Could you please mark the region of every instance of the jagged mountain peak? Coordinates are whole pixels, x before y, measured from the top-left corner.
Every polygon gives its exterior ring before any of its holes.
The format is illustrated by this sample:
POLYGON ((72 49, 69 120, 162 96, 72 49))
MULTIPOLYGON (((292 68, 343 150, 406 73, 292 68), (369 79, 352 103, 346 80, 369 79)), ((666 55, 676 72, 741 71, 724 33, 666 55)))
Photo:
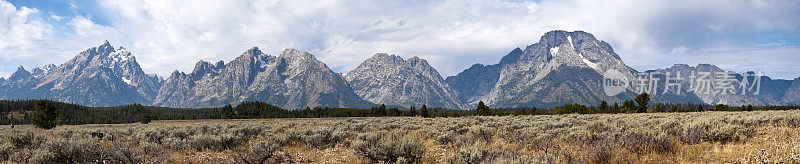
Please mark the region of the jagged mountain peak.
POLYGON ((108 58, 110 58, 113 63, 122 63, 130 61, 135 62, 135 57, 126 49, 122 47, 120 47, 113 52, 109 54, 108 58))
POLYGON ((110 52, 115 51, 114 47, 106 40, 104 43, 99 46, 93 49, 97 49, 95 50, 102 53, 99 54, 109 54, 104 52, 110 52))
MULTIPOLYGON (((214 76, 218 75, 224 68, 225 70, 225 65, 221 61, 216 64, 212 64, 212 63, 206 61, 200 60, 201 61, 197 62, 191 74, 192 79, 199 79, 202 77, 207 75, 214 76)), ((261 59, 257 59, 255 60, 259 60, 261 59)))
POLYGON ((170 76, 175 76, 183 74, 184 74, 186 73, 176 70, 174 70, 171 74, 170 76))
POLYGON ((309 52, 304 51, 302 52, 298 50, 290 48, 289 49, 285 49, 281 55, 281 57, 288 58, 298 58, 302 60, 311 59, 317 60, 316 59, 314 55, 309 53, 309 52))
POLYGON ((481 68, 486 66, 485 65, 480 63, 475 63, 477 64, 474 64, 467 69, 481 68))
POLYGON ((27 72, 29 72, 23 67, 25 66, 20 66, 22 65, 18 66, 16 72, 14 73, 22 71, 27 72))
MULTIPOLYGON (((223 61, 219 61, 215 64, 212 65, 218 69, 227 68, 231 66, 230 68, 235 69, 240 69, 253 70, 257 72, 262 71, 267 67, 269 63, 268 60, 275 57, 266 54, 261 51, 258 47, 253 47, 242 53, 243 54, 238 57, 226 65, 223 61)), ((207 65, 211 66, 211 63, 206 62, 207 65)))
POLYGON ((220 61, 216 62, 215 66, 219 68, 226 66, 225 65, 224 61, 222 60, 218 60, 220 61))
POLYGON ((467 107, 457 99, 457 93, 451 90, 447 84, 434 68, 430 67, 425 60, 415 56, 406 60, 397 55, 390 55, 383 53, 378 53, 363 62, 353 70, 347 73, 345 78, 356 93, 362 98, 373 103, 380 104, 406 106, 404 107, 427 105, 431 107, 442 107, 452 109, 464 109, 467 107))
POLYGON ((687 64, 674 64, 673 66, 663 69, 649 70, 652 71, 667 71, 672 72, 679 71, 684 73, 688 73, 697 71, 706 72, 725 72, 724 70, 715 65, 711 64, 706 64, 702 63, 695 66, 691 66, 687 64))
POLYGON ((57 68, 58 67, 53 64, 48 64, 41 67, 37 67, 33 69, 30 71, 33 76, 37 78, 40 78, 48 73, 53 70, 57 68))
POLYGON ((12 93, 7 93, 6 98, 22 99, 31 98, 43 98, 91 106, 109 106, 136 103, 148 103, 155 95, 155 91, 161 87, 161 80, 156 76, 148 76, 139 66, 131 52, 122 47, 114 48, 108 41, 104 41, 101 45, 87 49, 81 52, 69 61, 58 66, 48 65, 36 69, 36 79, 23 88, 18 88, 12 93))
POLYGON ((246 101, 260 101, 265 102, 288 109, 319 106, 328 107, 366 107, 371 105, 354 94, 340 75, 332 71, 321 62, 315 59, 312 54, 293 49, 287 49, 278 57, 266 55, 255 46, 227 64, 221 61, 214 64, 204 61, 199 62, 190 77, 182 73, 174 73, 165 82, 153 104, 161 106, 182 107, 212 107, 230 104, 236 104, 246 101))
POLYGON ((256 55, 260 55, 264 53, 257 47, 253 47, 244 52, 244 54, 256 55))
POLYGON ((410 57, 407 61, 411 64, 412 67, 418 67, 429 68, 429 67, 431 68, 427 61, 416 56, 415 56, 411 58, 410 57))
POLYGON ((203 74, 208 71, 215 70, 216 70, 216 65, 206 61, 200 60, 200 61, 196 63, 194 68, 192 72, 192 74, 203 74))
POLYGON ((22 81, 27 80, 34 77, 32 75, 29 71, 27 71, 23 66, 19 66, 15 72, 10 76, 9 75, 8 81, 22 81))
POLYGON ((695 67, 699 70, 704 71, 715 71, 713 72, 720 71, 725 71, 718 67, 718 66, 710 64, 699 64, 695 67))
POLYGON ((238 57, 233 61, 240 60, 240 59, 238 58, 242 58, 241 60, 243 60, 254 59, 263 57, 267 55, 262 52, 258 47, 252 47, 244 52, 238 57))
POLYGON ((371 57, 367 59, 367 61, 380 60, 388 60, 403 61, 402 57, 399 56, 394 54, 388 55, 390 54, 384 53, 376 53, 371 57))
POLYGON ((499 107, 514 107, 544 105, 548 106, 566 102, 582 103, 588 105, 604 98, 611 98, 602 94, 602 90, 598 90, 603 73, 608 69, 619 69, 628 76, 632 77, 634 70, 624 64, 607 43, 596 39, 593 35, 582 31, 569 32, 561 30, 546 32, 537 42, 522 49, 516 48, 503 57, 499 63, 494 65, 475 65, 453 77, 448 77, 447 82, 460 93, 466 93, 459 97, 463 101, 470 103, 475 103, 482 100, 488 104, 499 107))
MULTIPOLYGON (((517 47, 506 55, 506 56, 503 57, 499 63, 499 65, 504 65, 518 61, 520 57, 523 53, 524 51, 518 47, 517 47)), ((483 66, 482 64, 481 66, 483 66)))

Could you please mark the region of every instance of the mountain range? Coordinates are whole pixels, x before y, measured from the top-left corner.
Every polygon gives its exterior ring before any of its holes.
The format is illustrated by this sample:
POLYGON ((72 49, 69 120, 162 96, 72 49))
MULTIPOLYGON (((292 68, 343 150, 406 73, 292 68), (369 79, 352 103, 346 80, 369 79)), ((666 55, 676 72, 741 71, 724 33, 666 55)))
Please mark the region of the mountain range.
POLYGON ((635 80, 643 77, 659 80, 649 84, 657 92, 651 93, 653 102, 678 103, 695 103, 739 105, 777 105, 800 104, 800 78, 792 80, 772 79, 765 76, 751 76, 754 72, 732 73, 708 64, 693 66, 678 64, 668 68, 640 72, 627 66, 608 43, 597 39, 590 33, 579 31, 570 32, 557 30, 545 33, 538 42, 523 48, 515 48, 501 59, 499 63, 490 65, 476 64, 456 75, 444 78, 425 60, 417 57, 405 59, 396 55, 377 53, 352 70, 343 75, 332 70, 312 54, 293 49, 287 49, 277 56, 271 56, 254 47, 227 63, 220 61, 216 62, 198 61, 191 73, 175 71, 165 80, 154 74, 147 74, 142 70, 131 52, 122 47, 115 48, 107 41, 97 47, 89 48, 61 65, 50 64, 29 70, 20 67, 8 78, 0 78, 0 99, 47 99, 90 106, 115 106, 138 103, 156 106, 190 108, 215 107, 251 101, 265 102, 287 109, 297 109, 309 107, 329 107, 368 108, 381 104, 404 107, 424 105, 452 109, 468 109, 481 100, 491 107, 511 108, 522 107, 533 107, 548 108, 566 104, 598 105, 602 100, 612 103, 631 99, 637 95, 635 80), (609 95, 604 90, 604 76, 611 70, 615 70, 625 79, 634 80, 625 90, 617 94, 609 95), (703 72, 708 72, 712 75, 729 75, 730 82, 710 85, 712 93, 698 92, 697 84, 690 79, 695 79, 703 72), (719 90, 728 85, 739 86, 736 90, 722 90, 723 94, 718 94, 719 90), (743 87, 749 84, 758 84, 757 91, 743 87), (744 89, 751 92, 734 92, 744 89), (668 81, 675 78, 683 81, 668 81))

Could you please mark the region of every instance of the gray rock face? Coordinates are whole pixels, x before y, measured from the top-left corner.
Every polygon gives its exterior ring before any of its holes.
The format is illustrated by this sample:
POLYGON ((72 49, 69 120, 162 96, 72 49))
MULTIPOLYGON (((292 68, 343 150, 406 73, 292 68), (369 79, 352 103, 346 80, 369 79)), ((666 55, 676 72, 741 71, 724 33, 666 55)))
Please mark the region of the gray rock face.
POLYGON ((378 104, 394 105, 398 105, 406 107, 427 105, 429 107, 440 107, 450 109, 468 109, 468 107, 457 99, 457 93, 453 91, 450 87, 434 68, 429 65, 426 60, 415 57, 405 60, 400 56, 378 53, 373 56, 362 63, 355 69, 347 73, 346 78, 352 89, 362 98, 370 102, 378 104))
MULTIPOLYGON (((514 50, 502 59, 500 63, 493 65, 485 66, 477 64, 455 76, 448 77, 447 82, 457 91, 464 94, 458 98, 471 104, 481 100, 494 107, 551 107, 566 104, 576 103, 587 105, 597 105, 601 99, 612 102, 631 99, 635 96, 635 83, 631 84, 627 92, 611 97, 604 95, 602 88, 602 75, 606 70, 616 69, 633 81, 639 73, 624 64, 607 43, 597 40, 590 34, 579 31, 574 32, 552 31, 545 34, 538 43, 529 46, 523 51, 514 50)), ((791 92, 790 81, 761 77, 759 94, 750 93, 740 94, 721 94, 690 91, 690 74, 700 72, 709 72, 712 76, 725 71, 713 65, 703 64, 693 67, 683 64, 678 64, 669 68, 645 71, 644 73, 655 73, 655 78, 660 79, 656 84, 658 93, 650 93, 654 102, 724 104, 737 106, 746 104, 757 105, 781 105, 790 104, 800 92, 791 92), (666 73, 674 77, 680 71, 681 82, 679 88, 671 88, 670 92, 664 93, 666 73)), ((732 85, 739 87, 743 78, 742 74, 734 74, 732 85)), ((747 80, 752 83, 756 80, 751 77, 747 80)))
POLYGON ((800 104, 800 78, 795 78, 797 79, 794 79, 788 88, 786 92, 784 98, 783 96, 783 101, 787 103, 788 104, 792 104, 796 105, 800 104))
POLYGON ((474 103, 480 100, 494 107, 551 107, 559 105, 575 103, 590 105, 596 105, 602 100, 617 102, 632 96, 633 92, 628 92, 615 96, 606 96, 602 89, 602 74, 608 69, 617 69, 630 78, 635 71, 624 64, 607 43, 595 39, 593 35, 580 31, 573 32, 559 31, 552 31, 545 34, 538 43, 529 46, 520 52, 516 50, 511 52, 498 64, 484 67, 474 66, 466 71, 447 79, 451 86, 456 86, 458 92, 462 91, 476 93, 474 97, 462 97, 463 101, 474 103), (488 74, 493 73, 496 69, 500 69, 496 84, 491 85, 495 78, 488 74), (470 89, 464 86, 492 86, 487 93, 485 88, 470 89), (470 81, 477 82, 472 84, 466 83, 470 81))
MULTIPOLYGON (((287 48, 280 56, 265 55, 257 48, 250 49, 229 63, 199 61, 190 74, 176 71, 166 80, 143 71, 132 54, 122 47, 115 48, 108 43, 85 50, 64 64, 58 65, 51 64, 29 70, 21 67, 9 77, 0 79, 0 99, 48 99, 91 106, 113 106, 137 103, 173 107, 213 107, 250 101, 262 101, 287 109, 295 109, 307 107, 335 107, 368 108, 376 103, 401 106, 422 105, 455 109, 468 109, 480 100, 493 107, 550 107, 575 103, 587 105, 597 105, 602 99, 611 103, 632 99, 636 94, 632 88, 616 96, 607 96, 602 87, 603 75, 609 69, 618 70, 629 79, 634 79, 638 72, 625 65, 608 44, 585 32, 551 31, 542 36, 539 42, 521 49, 516 48, 501 59, 499 63, 491 65, 476 64, 462 72, 445 80, 424 60, 415 57, 407 60, 391 55, 377 54, 347 74, 347 78, 331 70, 309 53, 287 48)), ((683 80, 677 92, 669 93, 651 93, 653 102, 724 104, 735 106, 742 105, 779 105, 800 104, 800 79, 785 80, 760 77, 760 89, 758 94, 704 94, 691 91, 689 80, 683 80)), ((645 71, 645 73, 659 73, 658 91, 665 91, 665 73, 674 75, 681 71, 680 78, 689 79, 693 72, 709 72, 713 75, 724 70, 710 64, 701 64, 694 67, 682 63, 669 68, 645 71)), ((745 74, 734 74, 733 86, 740 86, 745 74)))
MULTIPOLYGON (((652 72, 657 72, 663 75, 658 77, 663 81, 659 83, 659 91, 663 91, 663 85, 664 73, 670 73, 673 78, 680 71, 680 78, 684 79, 681 84, 682 91, 690 97, 681 99, 673 99, 661 100, 662 102, 679 103, 684 103, 680 100, 691 100, 693 96, 698 97, 702 103, 711 104, 724 104, 733 106, 750 105, 785 105, 792 104, 791 101, 785 99, 795 97, 790 95, 792 80, 772 79, 765 76, 759 76, 760 81, 756 81, 754 72, 736 73, 724 71, 716 66, 708 64, 700 64, 694 67, 684 64, 676 64, 671 68, 652 70, 652 72), (713 84, 704 85, 704 87, 699 86, 705 83, 696 79, 708 79, 703 75, 698 72, 708 72, 708 78, 714 78, 713 84), (747 84, 748 88, 743 92, 742 84, 747 84), (694 89, 689 81, 695 80, 695 84, 694 89), (757 82, 759 87, 749 88, 754 86, 757 82), (704 92, 703 88, 708 88, 704 92), (729 81, 730 85, 725 84, 729 81), (726 76, 727 73, 731 75, 726 76)), ((669 96, 674 94, 664 94, 669 96)))
POLYGON ((485 100, 489 92, 493 89, 500 77, 500 73, 503 67, 509 63, 515 62, 523 52, 520 48, 516 48, 501 59, 500 63, 492 65, 485 66, 481 64, 476 64, 467 69, 455 76, 447 77, 446 81, 454 90, 458 92, 458 99, 469 104, 474 104, 481 100, 485 100))
POLYGON ((53 64, 50 64, 46 65, 41 68, 38 67, 33 69, 31 73, 31 75, 37 78, 41 78, 42 77, 51 71, 57 68, 57 66, 53 64))
POLYGON ((31 87, 35 86, 39 81, 29 72, 21 66, 7 79, 3 80, 0 84, 0 99, 23 99, 18 97, 25 97, 24 93, 27 93, 31 87))
POLYGON ((137 103, 148 104, 161 85, 159 78, 153 75, 146 75, 141 69, 135 58, 128 51, 121 47, 115 49, 107 41, 98 47, 94 47, 82 52, 74 58, 58 67, 54 65, 47 65, 42 68, 36 68, 32 74, 22 69, 18 70, 9 81, 17 81, 13 83, 5 82, 11 86, 3 95, 3 99, 48 99, 91 106, 111 106, 137 103), (21 81, 25 81, 23 86, 21 81))
MULTIPOLYGON (((737 106, 745 104, 760 105, 765 105, 770 104, 759 99, 757 95, 750 92, 746 92, 742 95, 739 88, 737 91, 725 91, 729 93, 722 93, 721 82, 716 82, 716 84, 706 83, 702 80, 714 78, 718 81, 726 76, 721 74, 733 73, 721 69, 716 66, 708 64, 700 64, 695 67, 692 67, 685 64, 675 64, 673 67, 649 71, 659 74, 658 91, 661 92, 653 95, 658 97, 654 99, 660 102, 680 103, 691 102, 697 102, 695 97, 699 98, 701 103, 712 104, 723 104, 737 106), (675 78, 680 75, 681 94, 675 94, 675 88, 671 88, 665 95, 663 91, 665 83, 666 73, 670 73, 670 78, 675 78), (670 99, 658 99, 658 98, 673 97, 670 99), (709 84, 707 88, 703 84, 709 84), (708 78, 705 75, 706 71, 708 74, 708 78), (694 88, 691 82, 694 81, 694 88)), ((739 86, 742 76, 734 73, 729 78, 732 86, 739 86)))
POLYGON ((212 107, 233 104, 238 104, 245 101, 263 101, 287 109, 296 109, 306 107, 344 107, 365 108, 375 105, 359 98, 352 90, 341 75, 332 71, 323 63, 319 61, 311 54, 292 49, 287 49, 278 57, 263 54, 259 49, 254 47, 227 64, 220 62, 213 64, 202 61, 198 63, 192 73, 188 74, 175 71, 165 82, 153 104, 159 106, 182 107, 212 107))
POLYGON ((793 81, 792 80, 776 79, 771 79, 770 77, 762 76, 761 79, 761 86, 759 94, 756 95, 757 98, 766 104, 773 105, 783 105, 796 104, 800 104, 800 103, 793 103, 790 101, 785 101, 783 100, 789 90, 791 85, 793 81))

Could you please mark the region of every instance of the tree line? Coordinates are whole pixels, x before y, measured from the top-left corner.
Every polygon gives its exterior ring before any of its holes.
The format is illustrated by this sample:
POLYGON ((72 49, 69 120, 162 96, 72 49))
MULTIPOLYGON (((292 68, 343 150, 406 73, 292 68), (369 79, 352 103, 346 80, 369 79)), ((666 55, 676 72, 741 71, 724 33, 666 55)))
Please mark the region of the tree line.
POLYGON ((732 107, 722 104, 711 105, 705 104, 676 104, 662 103, 648 104, 650 97, 646 92, 637 96, 632 100, 626 100, 621 104, 602 101, 596 106, 589 106, 578 104, 566 104, 549 109, 531 108, 492 108, 479 101, 476 108, 468 110, 455 110, 439 108, 428 108, 425 104, 419 107, 411 106, 406 109, 402 109, 381 105, 367 109, 318 107, 295 110, 287 110, 264 102, 252 101, 244 102, 236 106, 228 105, 221 107, 192 109, 145 106, 140 104, 135 104, 113 107, 90 107, 48 100, 0 100, 0 124, 34 124, 40 127, 48 129, 60 125, 133 123, 135 122, 148 123, 152 120, 180 120, 203 119, 247 119, 270 118, 315 118, 338 117, 443 117, 484 116, 530 115, 586 114, 596 114, 676 112, 725 111, 787 110, 796 109, 800 106, 750 106, 732 107))

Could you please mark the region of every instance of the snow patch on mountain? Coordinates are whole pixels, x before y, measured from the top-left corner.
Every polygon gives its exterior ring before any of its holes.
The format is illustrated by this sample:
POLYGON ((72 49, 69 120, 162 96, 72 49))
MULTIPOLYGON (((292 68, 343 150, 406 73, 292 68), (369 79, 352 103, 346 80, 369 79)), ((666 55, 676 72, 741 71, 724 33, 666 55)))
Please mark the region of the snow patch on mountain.
POLYGON ((553 55, 557 54, 560 48, 561 47, 554 47, 550 49, 551 54, 553 54, 553 55))
POLYGON ((129 85, 133 85, 131 80, 126 78, 127 77, 121 77, 122 80, 129 85))
POLYGON ((254 56, 254 60, 257 61, 258 64, 261 69, 264 69, 270 65, 265 61, 261 55, 256 55, 258 56, 254 56))
POLYGON ((574 50, 575 48, 575 47, 572 43, 572 39, 570 35, 567 35, 568 42, 573 48, 574 50))
POLYGON ((597 63, 592 62, 587 59, 580 53, 577 54, 581 57, 582 61, 590 67, 596 70, 598 70, 598 68, 599 68, 597 63))
POLYGON ((111 53, 109 56, 115 63, 118 63, 123 62, 128 60, 133 57, 132 56, 130 52, 124 48, 123 47, 119 47, 116 51, 111 53))

